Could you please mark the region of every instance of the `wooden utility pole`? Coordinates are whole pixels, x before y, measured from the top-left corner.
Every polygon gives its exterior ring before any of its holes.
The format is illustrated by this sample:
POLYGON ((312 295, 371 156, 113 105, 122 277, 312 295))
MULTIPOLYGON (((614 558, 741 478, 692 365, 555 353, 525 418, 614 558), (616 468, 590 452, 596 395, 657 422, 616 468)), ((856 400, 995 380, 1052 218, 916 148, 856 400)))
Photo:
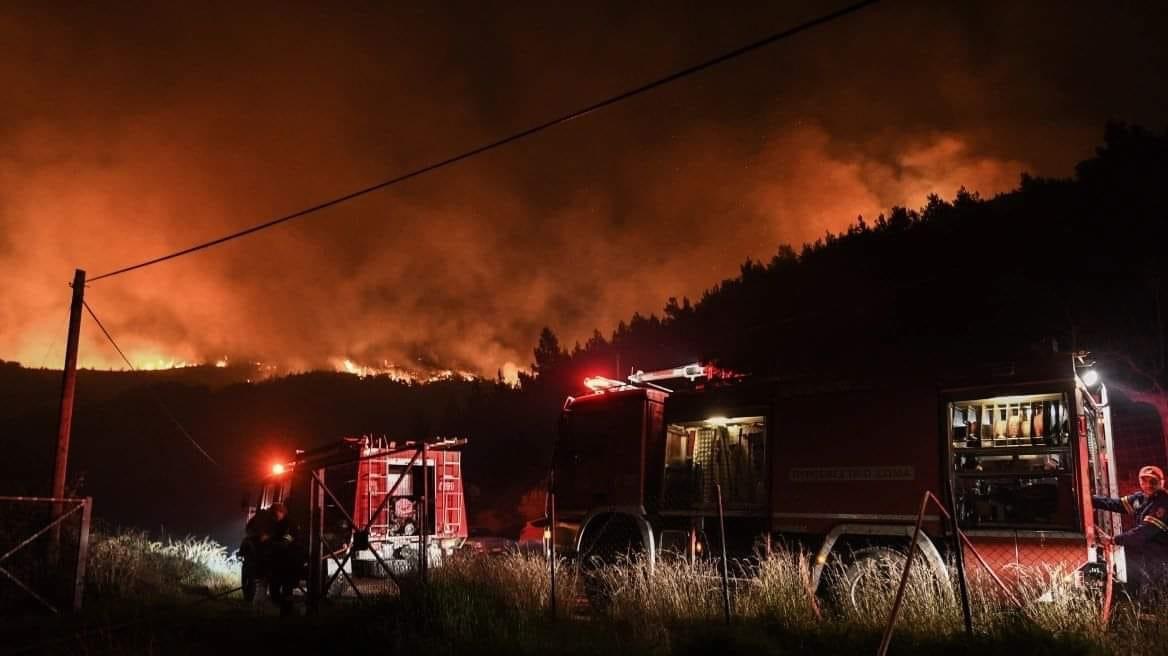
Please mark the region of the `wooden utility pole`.
POLYGON ((65 497, 65 488, 76 380, 76 368, 81 317, 83 305, 86 272, 77 268, 72 285, 72 297, 69 320, 59 413, 58 436, 51 492, 54 526, 50 536, 48 555, 50 563, 55 566, 60 556, 61 525, 55 521, 64 513, 64 506, 61 500, 65 497))
MULTIPOLYGON (((84 297, 86 274, 84 270, 76 269, 72 286, 72 299, 70 310, 60 404, 56 454, 51 494, 54 499, 64 498, 74 402, 77 370, 78 345, 84 297)), ((59 514, 59 510, 53 514, 59 514)))

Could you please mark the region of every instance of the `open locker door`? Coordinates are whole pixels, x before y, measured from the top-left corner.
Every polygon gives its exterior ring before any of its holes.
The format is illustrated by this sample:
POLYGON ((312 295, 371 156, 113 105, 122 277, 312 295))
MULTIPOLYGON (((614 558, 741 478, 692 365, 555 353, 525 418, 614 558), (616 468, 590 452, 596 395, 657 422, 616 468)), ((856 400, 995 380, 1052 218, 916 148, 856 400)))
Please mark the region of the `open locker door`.
MULTIPOLYGON (((1110 497, 1120 497, 1118 486, 1111 429, 1109 401, 1106 388, 1101 382, 1095 395, 1079 380, 1076 388, 1079 413, 1077 430, 1080 437, 1081 453, 1085 452, 1086 482, 1088 486, 1085 502, 1090 505, 1090 495, 1110 497)), ((1105 511, 1096 511, 1088 505, 1086 515, 1089 544, 1097 544, 1092 526, 1112 536, 1123 531, 1122 520, 1118 514, 1105 511)), ((1115 553, 1116 575, 1120 581, 1126 581, 1126 566, 1122 548, 1117 548, 1115 553)))

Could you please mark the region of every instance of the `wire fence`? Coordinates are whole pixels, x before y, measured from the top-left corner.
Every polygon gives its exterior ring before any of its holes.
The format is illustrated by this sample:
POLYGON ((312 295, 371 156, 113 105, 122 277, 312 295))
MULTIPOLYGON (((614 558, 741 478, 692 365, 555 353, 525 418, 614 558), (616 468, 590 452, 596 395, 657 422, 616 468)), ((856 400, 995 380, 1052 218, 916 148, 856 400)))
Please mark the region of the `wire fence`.
POLYGON ((421 453, 401 452, 395 457, 373 458, 320 469, 323 486, 324 518, 321 536, 325 569, 326 595, 365 597, 397 594, 405 580, 412 580, 419 575, 422 527, 425 522, 428 565, 438 565, 456 541, 442 535, 441 522, 435 519, 435 461, 446 454, 428 456, 428 467, 422 468, 420 458, 410 458, 421 453), (423 503, 423 474, 430 477, 430 498, 423 503))
MULTIPOLYGON (((1086 562, 1087 550, 1084 538, 1053 538, 1040 536, 1012 535, 1002 531, 1002 535, 989 536, 971 535, 971 541, 987 564, 1008 581, 1016 578, 1017 573, 1042 569, 1058 569, 1064 572, 1075 572, 1086 562)), ((973 554, 968 547, 965 553, 966 563, 974 563, 973 554)))
POLYGON ((91 498, 0 497, 0 614, 43 612, 57 613, 80 609, 83 596, 92 502, 91 498))

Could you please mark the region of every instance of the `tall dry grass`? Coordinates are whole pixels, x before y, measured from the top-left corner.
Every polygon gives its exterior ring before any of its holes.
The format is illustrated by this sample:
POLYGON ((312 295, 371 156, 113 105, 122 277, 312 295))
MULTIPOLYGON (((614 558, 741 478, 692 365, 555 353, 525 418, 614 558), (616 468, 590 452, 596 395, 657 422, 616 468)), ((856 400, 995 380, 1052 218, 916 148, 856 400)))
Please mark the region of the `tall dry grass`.
MULTIPOLYGON (((648 646, 660 654, 705 640, 746 639, 770 647, 791 639, 833 653, 865 652, 878 640, 892 605, 903 560, 871 561, 855 597, 811 593, 809 555, 794 549, 778 549, 768 558, 734 562, 729 572, 733 626, 724 630, 720 569, 714 561, 662 557, 653 568, 644 559, 629 555, 612 564, 586 568, 562 560, 557 571, 558 623, 548 621, 549 569, 543 555, 515 553, 492 557, 455 556, 432 570, 428 586, 406 586, 383 614, 383 626, 394 641, 419 639, 439 649, 475 645, 501 649, 521 645, 517 653, 584 653, 556 647, 571 634, 590 644, 648 646), (576 601, 587 594, 594 602, 581 609, 576 601)), ((1010 586, 1024 607, 1019 611, 981 571, 971 568, 969 581, 976 636, 966 640, 954 580, 940 584, 919 561, 907 588, 894 639, 900 650, 943 654, 956 647, 963 653, 989 653, 1009 649, 1045 650, 1049 653, 1163 653, 1168 642, 1168 608, 1136 604, 1119 594, 1110 626, 1101 625, 1098 593, 1081 585, 1067 572, 1056 569, 1020 569, 1011 573, 1010 586)), ((186 587, 228 589, 238 585, 238 565, 225 548, 211 541, 195 539, 156 541, 139 532, 95 536, 87 576, 91 592, 101 595, 154 599, 167 597, 186 587)), ((826 572, 829 584, 841 571, 826 572)))
POLYGON ((774 551, 771 556, 760 560, 755 571, 745 573, 754 577, 746 579, 747 583, 735 598, 734 611, 748 617, 769 619, 793 629, 805 629, 819 623, 823 614, 823 604, 812 592, 810 573, 812 569, 811 557, 801 550, 783 549, 774 551))
MULTIPOLYGON (((420 628, 430 635, 438 635, 451 644, 481 644, 484 639, 496 645, 521 644, 538 634, 536 627, 547 623, 550 573, 546 558, 513 552, 495 556, 455 555, 433 569, 426 585, 404 585, 399 599, 401 612, 393 621, 408 633, 420 628)), ((566 610, 571 607, 577 585, 575 569, 562 562, 557 571, 557 604, 566 610)))
POLYGON ((181 539, 153 540, 143 531, 128 530, 108 533, 94 533, 91 538, 86 570, 86 585, 89 592, 101 596, 131 598, 169 597, 192 591, 223 591, 239 586, 239 563, 227 548, 210 539, 189 537, 181 539))
MULTIPOLYGON (((444 561, 442 567, 432 570, 431 585, 466 588, 474 587, 497 596, 509 606, 526 613, 543 613, 547 607, 551 573, 547 560, 543 556, 515 551, 487 558, 458 554, 444 561)), ((561 559, 556 571, 557 583, 557 602, 561 608, 568 608, 574 602, 578 576, 577 569, 561 559)))
MULTIPOLYGON (((593 568, 585 577, 592 585, 593 611, 612 619, 643 626, 724 621, 725 609, 720 564, 709 560, 688 561, 677 557, 659 559, 653 568, 646 559, 626 555, 614 563, 593 568)), ((810 562, 806 553, 784 550, 760 561, 735 560, 729 565, 727 586, 732 615, 736 617, 773 619, 790 628, 806 627, 815 623, 821 614, 818 601, 810 591, 810 562)))
MULTIPOLYGON (((1009 587, 1022 606, 1018 609, 988 576, 978 570, 970 570, 969 585, 976 638, 985 642, 1057 639, 1086 651, 1157 653, 1168 650, 1168 608, 1134 603, 1119 593, 1110 625, 1102 625, 1099 592, 1078 583, 1071 573, 1055 568, 1019 568, 1009 576, 1009 587)), ((751 562, 737 561, 731 566, 729 587, 733 620, 737 625, 764 624, 792 632, 879 635, 888 621, 904 561, 898 558, 869 561, 848 573, 867 569, 855 596, 810 593, 810 560, 806 552, 784 549, 775 551, 771 557, 751 562)), ((591 580, 599 583, 605 602, 592 609, 605 619, 641 627, 645 635, 655 635, 677 627, 718 624, 723 621, 723 601, 719 568, 712 560, 690 563, 683 559, 661 559, 651 569, 645 559, 627 557, 591 572, 591 580)), ((965 637, 956 580, 941 582, 918 559, 908 581, 896 626, 896 637, 919 644, 965 637)), ((828 585, 839 586, 842 569, 826 572, 828 585)))

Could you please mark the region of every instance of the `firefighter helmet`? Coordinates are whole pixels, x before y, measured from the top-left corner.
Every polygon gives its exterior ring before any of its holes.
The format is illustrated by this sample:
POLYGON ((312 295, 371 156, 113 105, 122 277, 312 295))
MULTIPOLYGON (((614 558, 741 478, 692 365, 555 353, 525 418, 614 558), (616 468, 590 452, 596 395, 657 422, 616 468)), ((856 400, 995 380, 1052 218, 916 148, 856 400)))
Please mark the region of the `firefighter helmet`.
POLYGON ((1149 465, 1141 468, 1138 474, 1138 478, 1143 478, 1147 477, 1154 478, 1163 483, 1164 481, 1164 474, 1162 469, 1156 466, 1149 465))

